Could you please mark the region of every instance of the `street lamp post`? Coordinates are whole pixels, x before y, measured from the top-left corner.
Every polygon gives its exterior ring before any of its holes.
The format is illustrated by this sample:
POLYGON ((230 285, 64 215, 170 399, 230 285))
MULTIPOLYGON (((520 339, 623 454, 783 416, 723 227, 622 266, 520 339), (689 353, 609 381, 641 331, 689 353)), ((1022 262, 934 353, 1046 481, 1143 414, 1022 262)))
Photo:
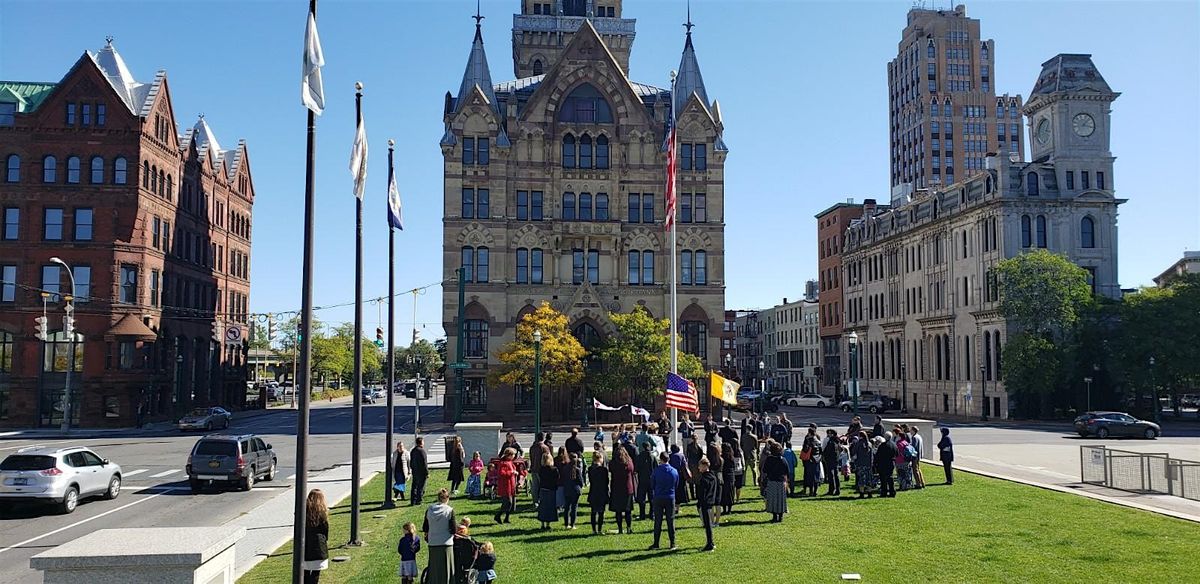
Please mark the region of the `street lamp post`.
POLYGON ((988 417, 987 413, 988 409, 988 404, 986 392, 986 375, 985 377, 986 366, 981 364, 980 367, 981 401, 981 421, 987 421, 988 417))
POLYGON ((856 332, 852 331, 848 337, 849 343, 850 369, 851 385, 849 389, 851 394, 853 412, 857 415, 859 395, 857 384, 857 379, 856 358, 857 352, 858 336, 856 332))
POLYGON ((763 400, 765 392, 766 381, 765 376, 765 363, 761 359, 758 364, 759 372, 760 390, 757 401, 756 399, 758 413, 762 414, 765 410, 763 400))
POLYGON ((535 330, 533 334, 535 353, 534 391, 535 395, 535 435, 541 433, 541 382, 540 378, 541 372, 541 347, 542 335, 540 330, 535 330))
POLYGON ((903 400, 901 409, 901 413, 908 414, 907 386, 906 363, 902 362, 900 365, 901 376, 902 380, 902 394, 903 400))
POLYGON ((64 295, 65 304, 64 308, 65 314, 63 332, 68 338, 70 356, 67 361, 67 368, 65 377, 64 392, 62 400, 63 410, 63 416, 60 426, 60 430, 65 433, 70 431, 71 421, 71 374, 75 365, 76 351, 72 300, 75 289, 75 281, 71 268, 60 257, 52 257, 49 261, 61 265, 66 271, 71 281, 71 290, 69 294, 64 295))
POLYGON ((1161 424, 1160 414, 1158 386, 1154 383, 1154 375, 1155 357, 1149 356, 1150 378, 1153 394, 1153 402, 1154 422, 1161 424))
POLYGON ((1091 411, 1091 387, 1093 380, 1092 376, 1087 376, 1082 379, 1086 385, 1086 403, 1087 411, 1091 411))

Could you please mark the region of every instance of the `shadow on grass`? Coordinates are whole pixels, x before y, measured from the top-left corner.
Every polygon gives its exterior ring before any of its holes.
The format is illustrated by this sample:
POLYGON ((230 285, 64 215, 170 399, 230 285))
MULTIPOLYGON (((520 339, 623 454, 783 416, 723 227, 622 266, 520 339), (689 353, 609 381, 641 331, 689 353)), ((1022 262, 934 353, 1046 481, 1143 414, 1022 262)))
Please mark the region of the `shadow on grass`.
POLYGON ((605 550, 587 551, 572 555, 566 555, 558 557, 561 560, 588 559, 633 553, 633 550, 621 549, 613 549, 611 550, 605 550))

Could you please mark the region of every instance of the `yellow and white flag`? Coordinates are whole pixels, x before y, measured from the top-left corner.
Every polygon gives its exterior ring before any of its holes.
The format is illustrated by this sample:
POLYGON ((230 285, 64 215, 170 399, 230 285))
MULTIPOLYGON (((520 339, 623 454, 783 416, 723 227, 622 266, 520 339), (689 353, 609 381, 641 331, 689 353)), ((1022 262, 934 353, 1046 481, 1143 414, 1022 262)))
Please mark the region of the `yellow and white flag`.
POLYGON ((728 404, 736 405, 737 401, 737 394, 740 384, 731 380, 727 379, 713 371, 711 374, 710 385, 712 396, 728 404))

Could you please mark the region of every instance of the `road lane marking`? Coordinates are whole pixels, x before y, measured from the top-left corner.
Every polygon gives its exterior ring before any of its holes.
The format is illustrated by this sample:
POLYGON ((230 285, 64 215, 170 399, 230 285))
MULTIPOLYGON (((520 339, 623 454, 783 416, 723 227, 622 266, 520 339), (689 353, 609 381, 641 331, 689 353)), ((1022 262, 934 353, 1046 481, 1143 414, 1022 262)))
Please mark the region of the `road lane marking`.
POLYGON ((293 480, 295 479, 297 475, 295 474, 293 474, 289 476, 284 480, 293 480))
POLYGON ((182 490, 177 487, 169 487, 158 493, 131 502, 125 505, 63 527, 59 528, 47 533, 31 538, 0 550, 0 554, 26 545, 54 535, 64 531, 84 524, 149 500, 176 490, 182 490))
POLYGON ((180 472, 180 469, 172 469, 170 470, 166 471, 156 474, 152 475, 148 478, 162 478, 180 472))
POLYGON ((148 471, 148 469, 139 469, 124 473, 123 477, 129 477, 144 473, 148 471))

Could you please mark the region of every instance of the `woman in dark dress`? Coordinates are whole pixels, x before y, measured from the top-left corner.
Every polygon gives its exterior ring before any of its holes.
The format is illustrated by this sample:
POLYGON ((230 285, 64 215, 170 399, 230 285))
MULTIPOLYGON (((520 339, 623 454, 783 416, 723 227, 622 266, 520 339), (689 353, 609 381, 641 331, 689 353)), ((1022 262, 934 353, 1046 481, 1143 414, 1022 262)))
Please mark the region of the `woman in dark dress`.
POLYGON ((562 518, 564 527, 573 530, 577 519, 578 502, 582 492, 583 482, 581 463, 578 459, 578 454, 568 454, 564 448, 560 448, 560 454, 556 462, 558 473, 559 486, 563 493, 562 518))
POLYGON ((618 448, 614 459, 609 466, 611 474, 609 508, 614 511, 619 533, 632 532, 631 525, 631 515, 633 494, 635 490, 635 481, 636 475, 633 464, 624 448, 618 448))
POLYGON ((558 489, 558 482, 559 474, 556 468, 554 459, 549 452, 544 452, 542 460, 542 466, 538 469, 539 485, 538 497, 539 501, 537 514, 543 530, 550 530, 550 524, 557 520, 556 494, 558 489))
POLYGON ((722 453, 720 459, 721 460, 720 471, 722 479, 722 488, 719 494, 718 515, 718 524, 720 513, 727 514, 731 513, 734 502, 736 481, 735 470, 735 458, 733 445, 726 443, 721 446, 722 453))
POLYGON ((768 454, 764 455, 761 480, 763 497, 766 504, 766 511, 771 514, 773 523, 783 522, 783 515, 787 513, 787 480, 788 468, 781 455, 782 450, 779 444, 771 440, 769 443, 768 454))
POLYGON ((457 495, 459 486, 464 482, 465 451, 460 437, 455 435, 449 454, 449 459, 450 463, 448 480, 451 484, 451 495, 457 495))
POLYGON ((605 464, 604 454, 597 450, 592 457, 592 463, 587 472, 590 488, 587 499, 591 511, 590 520, 593 534, 603 534, 604 514, 609 501, 609 490, 610 476, 609 471, 605 464))
POLYGON ((648 518, 646 505, 650 502, 651 494, 651 476, 656 465, 651 451, 649 442, 643 442, 635 463, 635 467, 637 471, 636 499, 639 506, 639 520, 643 520, 648 518))

